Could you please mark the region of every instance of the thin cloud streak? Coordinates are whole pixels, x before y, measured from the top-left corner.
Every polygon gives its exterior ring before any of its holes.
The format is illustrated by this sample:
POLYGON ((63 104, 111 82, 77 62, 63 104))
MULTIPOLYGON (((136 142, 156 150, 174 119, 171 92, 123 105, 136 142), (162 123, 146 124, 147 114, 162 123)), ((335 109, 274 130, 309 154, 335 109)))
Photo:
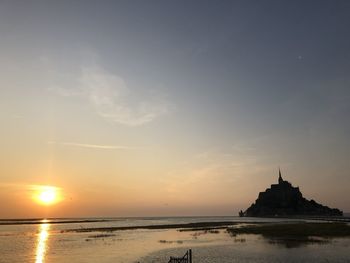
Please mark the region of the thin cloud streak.
POLYGON ((104 145, 88 144, 69 142, 63 142, 49 141, 48 144, 54 144, 68 146, 78 147, 96 149, 117 150, 130 150, 141 149, 141 147, 124 146, 120 145, 104 145))
POLYGON ((58 191, 64 190, 60 187, 48 185, 43 185, 31 184, 33 185, 28 185, 25 187, 29 190, 33 190, 36 191, 45 189, 49 188, 54 189, 58 191))
POLYGON ((14 182, 16 183, 0 183, 0 188, 3 188, 2 191, 6 190, 13 191, 36 191, 41 190, 45 188, 52 188, 58 191, 60 191, 64 189, 62 188, 57 186, 53 186, 49 184, 40 184, 22 183, 18 183, 14 182))
MULTIPOLYGON (((140 126, 153 121, 161 116, 168 114, 172 110, 174 105, 165 99, 160 93, 140 94, 131 89, 127 84, 123 78, 115 74, 110 73, 97 65, 89 67, 83 66, 80 67, 80 73, 72 79, 66 81, 63 86, 57 83, 50 86, 48 90, 57 94, 63 97, 78 97, 87 101, 95 110, 98 115, 108 121, 128 126, 140 126)), ((58 72, 55 75, 60 76, 58 72)))

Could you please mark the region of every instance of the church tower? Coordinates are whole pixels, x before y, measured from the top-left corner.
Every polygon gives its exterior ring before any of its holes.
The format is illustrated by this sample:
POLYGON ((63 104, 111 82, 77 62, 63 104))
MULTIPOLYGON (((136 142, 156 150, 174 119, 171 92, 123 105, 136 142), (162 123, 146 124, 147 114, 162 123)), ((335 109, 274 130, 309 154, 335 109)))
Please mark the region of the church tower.
POLYGON ((280 185, 281 183, 282 185, 283 181, 281 174, 280 167, 279 170, 279 176, 278 181, 280 185))

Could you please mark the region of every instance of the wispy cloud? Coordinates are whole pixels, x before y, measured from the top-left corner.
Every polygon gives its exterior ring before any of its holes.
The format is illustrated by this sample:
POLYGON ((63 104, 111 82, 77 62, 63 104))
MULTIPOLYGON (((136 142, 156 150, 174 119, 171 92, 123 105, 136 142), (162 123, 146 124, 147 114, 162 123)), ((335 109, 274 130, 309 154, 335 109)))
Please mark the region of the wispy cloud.
POLYGON ((104 145, 88 144, 69 142, 62 142, 52 141, 48 141, 48 144, 55 144, 67 146, 79 147, 88 148, 98 149, 115 150, 129 150, 140 149, 141 147, 124 146, 120 145, 104 145))
POLYGON ((95 65, 90 67, 82 66, 77 77, 72 80, 70 84, 64 82, 64 86, 55 84, 48 89, 64 97, 79 97, 88 101, 100 116, 109 121, 130 126, 139 126, 150 122, 163 115, 167 114, 170 110, 172 104, 167 101, 159 93, 145 94, 140 94, 130 89, 123 78, 115 74, 108 72, 98 65, 95 65))
POLYGON ((12 183, 0 183, 0 188, 2 192, 6 190, 6 191, 15 192, 30 192, 48 189, 53 189, 57 191, 61 191, 63 190, 61 187, 48 185, 44 184, 39 184, 23 183, 16 182, 12 183))
POLYGON ((61 188, 56 186, 46 185, 28 184, 30 185, 25 185, 25 187, 29 190, 38 191, 42 190, 53 189, 57 191, 60 191, 64 189, 61 188))

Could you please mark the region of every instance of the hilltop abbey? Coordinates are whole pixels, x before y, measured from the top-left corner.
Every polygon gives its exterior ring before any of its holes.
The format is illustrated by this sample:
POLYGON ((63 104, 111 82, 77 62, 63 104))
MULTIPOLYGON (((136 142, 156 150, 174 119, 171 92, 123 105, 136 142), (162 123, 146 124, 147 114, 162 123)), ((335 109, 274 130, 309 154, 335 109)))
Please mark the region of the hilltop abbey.
POLYGON ((278 184, 272 184, 270 188, 266 189, 264 192, 260 192, 257 200, 244 212, 240 211, 240 216, 264 217, 267 216, 289 216, 293 215, 320 216, 342 216, 343 212, 335 208, 333 209, 320 204, 313 200, 308 200, 303 197, 298 187, 294 187, 287 181, 283 180, 280 169, 279 172, 278 184))

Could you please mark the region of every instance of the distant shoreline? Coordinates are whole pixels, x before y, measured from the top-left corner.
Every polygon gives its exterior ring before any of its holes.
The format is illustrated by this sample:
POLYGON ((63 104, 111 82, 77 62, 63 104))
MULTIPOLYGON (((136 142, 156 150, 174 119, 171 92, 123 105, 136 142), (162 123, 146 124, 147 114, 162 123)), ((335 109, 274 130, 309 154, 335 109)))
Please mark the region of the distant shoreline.
MULTIPOLYGON (((189 216, 183 217, 179 216, 177 217, 131 217, 101 218, 52 218, 42 219, 38 218, 26 219, 0 219, 0 225, 29 225, 52 224, 65 224, 88 223, 92 223, 121 221, 131 219, 148 220, 152 220, 168 218, 204 218, 206 217, 192 216, 194 217, 189 216)), ((246 218, 255 219, 252 221, 248 222, 244 220, 232 221, 220 221, 206 222, 215 226, 215 224, 218 224, 230 222, 233 224, 242 223, 261 223, 260 219, 280 219, 303 220, 323 221, 336 222, 346 222, 350 223, 350 216, 344 216, 340 217, 332 216, 308 216, 297 215, 293 216, 264 217, 241 217, 246 218)), ((144 226, 137 226, 115 227, 116 230, 120 230, 139 229, 143 228, 150 229, 157 229, 155 225, 148 225, 144 226)), ((166 225, 159 225, 158 229, 171 228, 178 228, 177 226, 181 227, 181 224, 170 224, 166 225)), ((232 218, 232 216, 221 216, 222 219, 227 218, 232 218)), ((190 224, 201 224, 205 222, 194 222, 190 224)), ((214 218, 217 216, 205 216, 210 218, 214 218)), ((104 229, 98 227, 96 229, 104 229)), ((239 218, 238 216, 234 218, 239 218)))
POLYGON ((48 224, 61 224, 80 223, 88 223, 105 222, 118 221, 121 219, 114 219, 116 220, 110 219, 100 219, 92 220, 94 219, 88 220, 90 219, 80 220, 62 220, 60 221, 56 219, 57 220, 53 220, 51 219, 47 221, 43 221, 46 219, 25 220, 27 219, 13 220, 9 220, 1 219, 0 222, 0 226, 3 225, 29 225, 48 224))

